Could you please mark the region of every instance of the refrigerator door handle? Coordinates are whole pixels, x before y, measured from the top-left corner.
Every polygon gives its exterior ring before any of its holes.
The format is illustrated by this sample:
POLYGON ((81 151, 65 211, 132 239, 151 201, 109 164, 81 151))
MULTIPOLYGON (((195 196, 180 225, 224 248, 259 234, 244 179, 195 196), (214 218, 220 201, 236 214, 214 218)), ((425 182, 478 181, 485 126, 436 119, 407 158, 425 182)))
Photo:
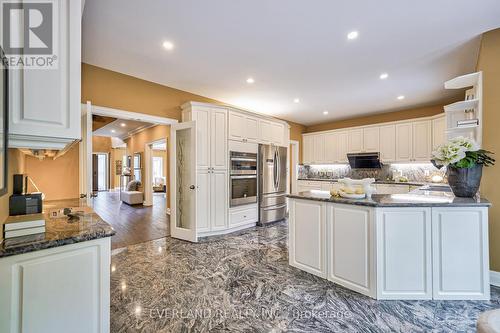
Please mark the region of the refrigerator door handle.
POLYGON ((281 175, 280 173, 281 169, 281 157, 278 146, 277 148, 276 146, 277 160, 277 190, 279 190, 281 183, 281 175))

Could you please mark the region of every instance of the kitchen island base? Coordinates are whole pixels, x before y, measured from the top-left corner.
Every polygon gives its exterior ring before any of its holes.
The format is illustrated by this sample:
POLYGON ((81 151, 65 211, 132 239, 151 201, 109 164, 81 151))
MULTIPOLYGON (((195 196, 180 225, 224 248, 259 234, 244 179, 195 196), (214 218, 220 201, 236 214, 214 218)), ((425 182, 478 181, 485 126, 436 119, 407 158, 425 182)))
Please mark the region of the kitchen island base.
POLYGON ((289 199, 290 206, 289 261, 290 265, 376 299, 405 299, 490 300, 488 241, 488 202, 460 206, 452 204, 441 205, 431 204, 427 207, 423 204, 398 206, 381 205, 365 200, 365 204, 339 203, 327 200, 324 193, 322 200, 302 199, 297 195, 289 199))

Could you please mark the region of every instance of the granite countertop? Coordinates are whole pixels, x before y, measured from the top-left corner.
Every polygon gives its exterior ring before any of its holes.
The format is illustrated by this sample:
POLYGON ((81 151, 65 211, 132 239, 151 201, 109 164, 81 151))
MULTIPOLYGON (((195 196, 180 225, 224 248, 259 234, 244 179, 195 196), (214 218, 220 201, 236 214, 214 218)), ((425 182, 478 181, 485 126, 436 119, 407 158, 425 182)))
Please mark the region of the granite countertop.
MULTIPOLYGON (((375 184, 379 184, 400 185, 419 186, 423 186, 429 184, 438 185, 446 185, 448 184, 442 183, 420 182, 411 182, 413 181, 405 182, 399 182, 388 180, 377 180, 376 179, 375 184)), ((317 181, 334 182, 338 182, 338 179, 315 178, 299 178, 296 180, 303 181, 317 181)))
POLYGON ((490 207, 491 203, 487 200, 483 198, 477 200, 474 198, 465 198, 455 197, 452 193, 432 191, 416 191, 406 194, 373 194, 371 199, 349 199, 331 196, 328 191, 308 191, 287 195, 287 197, 294 199, 301 199, 318 201, 345 204, 375 207, 472 207, 490 207))
POLYGON ((42 234, 32 235, 13 238, 4 240, 0 245, 0 258, 20 254, 81 242, 112 236, 115 234, 115 230, 89 207, 79 200, 45 201, 43 212, 46 217, 46 232, 42 234), (49 213, 63 208, 73 207, 73 211, 80 211, 78 220, 71 221, 66 217, 49 218, 49 213))

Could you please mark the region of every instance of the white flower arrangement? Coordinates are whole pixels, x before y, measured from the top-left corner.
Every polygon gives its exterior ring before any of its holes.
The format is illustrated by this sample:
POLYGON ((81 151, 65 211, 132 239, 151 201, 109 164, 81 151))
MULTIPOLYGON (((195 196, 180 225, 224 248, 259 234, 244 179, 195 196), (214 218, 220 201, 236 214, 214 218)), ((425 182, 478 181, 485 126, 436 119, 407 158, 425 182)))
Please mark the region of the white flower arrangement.
POLYGON ((490 152, 480 149, 479 144, 474 140, 470 138, 459 136, 448 141, 448 143, 441 145, 432 153, 433 158, 433 162, 435 165, 440 167, 445 166, 451 166, 457 168, 471 168, 478 164, 481 164, 486 166, 493 165, 494 161, 491 157, 487 156, 490 152))

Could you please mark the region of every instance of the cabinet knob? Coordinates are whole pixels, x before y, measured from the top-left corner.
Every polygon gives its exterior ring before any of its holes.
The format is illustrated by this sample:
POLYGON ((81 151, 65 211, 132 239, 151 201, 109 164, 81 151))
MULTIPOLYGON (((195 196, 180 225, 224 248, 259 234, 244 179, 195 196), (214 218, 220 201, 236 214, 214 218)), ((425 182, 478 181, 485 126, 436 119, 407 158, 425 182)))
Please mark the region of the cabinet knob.
POLYGON ((191 185, 189 188, 192 190, 196 189, 195 188, 195 185, 191 185))

